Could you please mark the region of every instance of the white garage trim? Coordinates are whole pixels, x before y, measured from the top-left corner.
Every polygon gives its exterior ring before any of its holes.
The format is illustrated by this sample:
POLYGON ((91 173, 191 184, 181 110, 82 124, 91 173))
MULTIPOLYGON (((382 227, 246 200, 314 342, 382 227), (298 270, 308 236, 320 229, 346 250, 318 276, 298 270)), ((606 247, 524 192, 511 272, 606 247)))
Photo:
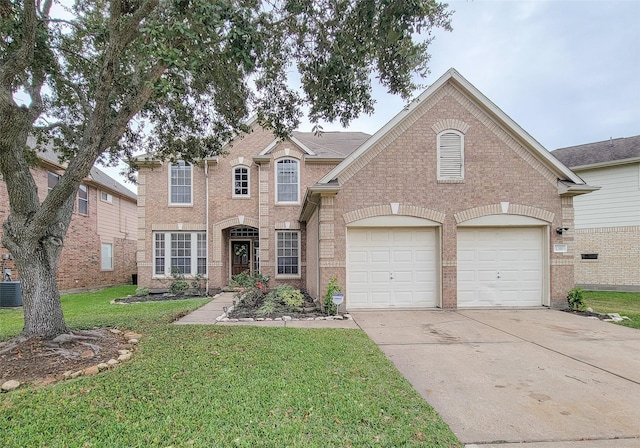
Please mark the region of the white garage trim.
POLYGON ((440 248, 439 227, 351 227, 347 229, 346 303, 347 309, 404 309, 437 307, 440 303, 440 248))
POLYGON ((384 216, 378 216, 361 219, 347 224, 348 227, 436 227, 441 225, 440 223, 423 218, 401 215, 388 215, 384 216))
POLYGON ((507 226, 495 226, 491 227, 458 227, 458 241, 457 260, 458 308, 514 306, 516 307, 549 305, 549 271, 548 226, 521 227, 507 226))

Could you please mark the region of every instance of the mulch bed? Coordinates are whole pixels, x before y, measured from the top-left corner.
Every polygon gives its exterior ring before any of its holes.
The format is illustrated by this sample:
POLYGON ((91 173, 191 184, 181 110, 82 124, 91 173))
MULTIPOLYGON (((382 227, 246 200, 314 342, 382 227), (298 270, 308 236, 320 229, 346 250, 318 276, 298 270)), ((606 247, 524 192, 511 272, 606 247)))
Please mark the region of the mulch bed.
POLYGON ((302 306, 297 308, 291 308, 283 306, 277 309, 271 314, 264 316, 256 315, 256 311, 261 307, 259 306, 251 307, 242 302, 236 304, 228 315, 229 318, 250 318, 265 317, 274 318, 286 316, 290 316, 293 318, 303 319, 305 318, 327 316, 317 305, 308 293, 302 291, 304 299, 302 306))

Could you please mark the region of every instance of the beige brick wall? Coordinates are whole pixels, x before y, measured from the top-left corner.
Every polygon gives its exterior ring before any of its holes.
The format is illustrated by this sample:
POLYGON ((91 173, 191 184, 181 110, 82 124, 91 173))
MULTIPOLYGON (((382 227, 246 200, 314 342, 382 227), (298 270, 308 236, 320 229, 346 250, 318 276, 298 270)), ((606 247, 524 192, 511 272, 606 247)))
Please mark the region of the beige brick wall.
MULTIPOLYGON (((208 274, 209 288, 213 290, 226 286, 230 278, 229 251, 229 229, 234 226, 246 225, 260 229, 260 272, 271 277, 270 286, 286 283, 301 288, 307 287, 306 282, 307 263, 306 228, 298 220, 301 206, 307 187, 316 183, 320 178, 334 167, 336 163, 305 163, 303 152, 290 142, 280 142, 271 149, 268 162, 254 163, 252 159, 275 140, 272 134, 256 126, 252 132, 235 141, 226 156, 219 158, 217 162, 209 162, 208 171, 209 203, 208 274), (296 230, 300 231, 300 275, 296 277, 277 278, 276 273, 276 230, 296 230), (298 204, 275 204, 275 162, 284 157, 300 160, 300 187, 298 204), (249 168, 250 184, 250 197, 234 197, 232 188, 233 168, 239 165, 249 168)), ((171 279, 153 278, 153 230, 175 230, 180 222, 184 230, 206 230, 206 191, 204 165, 195 166, 193 182, 194 194, 193 207, 168 207, 168 162, 158 166, 141 168, 139 172, 138 271, 139 283, 154 288, 167 287, 171 279)))
POLYGON ((571 231, 561 236, 551 230, 549 246, 551 260, 550 273, 551 304, 564 307, 566 291, 572 287, 573 265, 573 211, 571 198, 566 198, 563 203, 557 193, 557 178, 500 126, 492 121, 472 102, 453 87, 448 86, 418 108, 388 136, 382 139, 338 178, 342 188, 334 200, 333 255, 321 249, 321 285, 327 283, 332 275, 337 275, 344 285, 346 258, 346 230, 344 217, 366 208, 382 206, 389 211, 389 203, 399 203, 401 207, 417 207, 433 211, 433 216, 444 216, 442 227, 442 307, 453 309, 456 305, 457 267, 457 224, 454 216, 479 207, 486 208, 482 214, 500 207, 500 202, 510 202, 510 212, 545 219, 552 219, 550 229, 562 226, 570 227, 571 231), (437 181, 437 134, 435 130, 443 119, 454 119, 465 126, 465 178, 463 183, 443 183, 437 181), (552 253, 553 244, 569 244, 570 252, 566 255, 552 253))
POLYGON ((611 227, 588 229, 580 229, 576 230, 575 283, 586 288, 596 289, 640 291, 640 226, 627 226, 625 227, 611 227), (582 260, 581 254, 598 254, 598 260, 582 260))
MULTIPOLYGON (((113 244, 113 270, 105 271, 101 270, 101 236, 98 230, 98 190, 90 185, 88 189, 89 211, 88 215, 79 214, 77 208, 73 213, 72 218, 63 243, 63 249, 59 260, 57 276, 57 285, 60 290, 94 288, 131 283, 132 275, 136 273, 135 252, 135 239, 109 238, 108 242, 113 244)), ((47 186, 48 170, 45 166, 30 170, 36 183, 40 200, 45 200, 47 193, 47 186)), ((0 182, 0 222, 4 223, 9 214, 9 200, 4 182, 0 182)), ((12 277, 19 280, 19 273, 14 268, 13 263, 8 263, 5 267, 13 269, 12 277)), ((62 175, 62 171, 51 168, 50 171, 62 175)), ((0 246, 1 253, 8 253, 5 247, 0 246)))

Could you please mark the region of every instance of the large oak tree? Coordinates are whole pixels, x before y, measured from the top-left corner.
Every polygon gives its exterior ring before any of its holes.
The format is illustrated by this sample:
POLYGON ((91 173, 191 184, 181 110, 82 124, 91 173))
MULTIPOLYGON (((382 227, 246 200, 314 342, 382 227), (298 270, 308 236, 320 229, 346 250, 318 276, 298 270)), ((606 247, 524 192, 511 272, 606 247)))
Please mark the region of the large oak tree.
POLYGON ((371 79, 375 78, 391 92, 407 99, 415 89, 413 74, 427 74, 428 48, 433 28, 450 29, 447 5, 433 0, 85 0, 55 2, 51 0, 0 0, 0 170, 10 198, 10 213, 3 227, 2 244, 12 252, 22 283, 25 324, 23 336, 52 337, 67 331, 56 283, 57 268, 77 189, 96 161, 130 160, 137 149, 151 150, 161 158, 195 160, 217 154, 225 141, 243 129, 243 120, 256 113, 260 123, 284 138, 296 126, 304 109, 312 122, 338 120, 346 126, 355 116, 373 111, 371 79), (29 168, 36 151, 46 146, 53 147, 69 166, 42 203, 29 168), (35 137, 36 145, 27 145, 27 139, 35 137))

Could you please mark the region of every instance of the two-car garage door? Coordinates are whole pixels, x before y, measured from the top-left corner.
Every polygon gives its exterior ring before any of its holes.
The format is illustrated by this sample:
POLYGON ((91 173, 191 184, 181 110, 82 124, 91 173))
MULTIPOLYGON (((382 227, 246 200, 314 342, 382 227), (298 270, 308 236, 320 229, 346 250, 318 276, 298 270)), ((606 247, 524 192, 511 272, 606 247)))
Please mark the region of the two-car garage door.
MULTIPOLYGON (((433 227, 408 228, 391 227, 387 228, 349 228, 347 250, 347 309, 384 308, 418 308, 439 306, 439 271, 440 253, 437 241, 437 230, 433 227)), ((544 289, 544 227, 459 227, 457 233, 457 307, 539 306, 543 303, 544 289)))
POLYGON ((438 252, 436 248, 436 232, 434 227, 416 228, 389 227, 389 228, 348 228, 347 266, 348 309, 379 308, 416 308, 437 306, 437 268, 438 252))

